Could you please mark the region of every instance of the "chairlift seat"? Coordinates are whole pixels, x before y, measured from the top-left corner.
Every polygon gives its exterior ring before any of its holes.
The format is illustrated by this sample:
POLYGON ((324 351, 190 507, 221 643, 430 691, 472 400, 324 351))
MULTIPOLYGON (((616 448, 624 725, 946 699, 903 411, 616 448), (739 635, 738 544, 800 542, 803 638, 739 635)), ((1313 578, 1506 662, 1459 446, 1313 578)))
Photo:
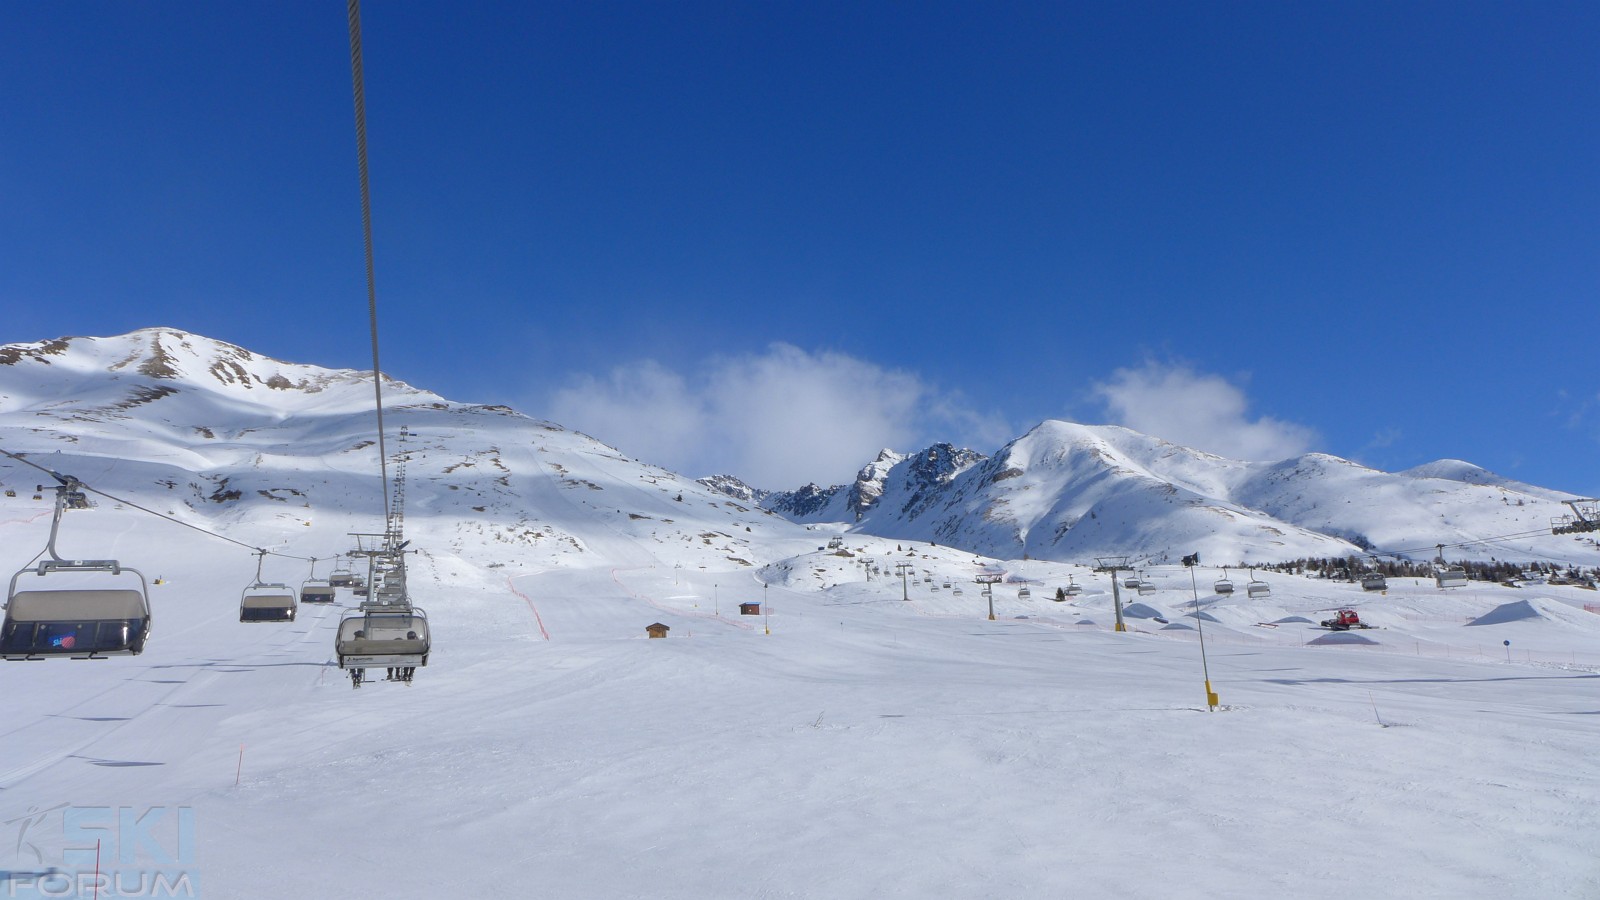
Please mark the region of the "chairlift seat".
POLYGON ((1361 579, 1361 585, 1364 591, 1383 591, 1387 589, 1387 581, 1384 575, 1376 573, 1370 573, 1365 575, 1361 579))
POLYGON ((394 610, 367 610, 344 618, 340 623, 334 648, 341 668, 363 668, 371 666, 426 666, 431 644, 426 614, 418 608, 398 608, 394 610))
POLYGON ((296 594, 289 586, 281 583, 264 584, 258 583, 246 588, 241 597, 240 622, 270 622, 293 621, 296 611, 296 594))
POLYGON ((334 603, 336 596, 336 589, 329 581, 309 580, 302 584, 300 595, 300 602, 307 603, 334 603))
POLYGON ((1145 595, 1157 592, 1157 588, 1154 583, 1147 580, 1139 580, 1136 585, 1137 590, 1140 595, 1145 595))
POLYGON ((1231 595, 1234 591, 1234 584, 1229 579, 1219 579, 1213 586, 1214 593, 1220 595, 1231 595))
POLYGON ((8 660, 38 659, 50 656, 66 656, 76 658, 97 658, 115 655, 136 655, 141 652, 148 634, 151 620, 144 594, 134 589, 102 589, 98 590, 47 590, 18 592, 12 595, 0 631, 0 653, 8 660))
POLYGON ((1021 587, 1018 592, 1018 599, 1027 599, 1031 597, 1031 593, 1030 589, 1026 587, 1021 587))
POLYGON ((1271 586, 1266 582, 1257 580, 1253 580, 1247 584, 1247 596, 1252 599, 1263 597, 1271 596, 1271 586))
POLYGON ((1453 567, 1436 573, 1436 584, 1441 589, 1456 588, 1466 586, 1468 580, 1465 570, 1459 567, 1453 567))
POLYGON ((1083 590, 1082 586, 1076 585, 1075 583, 1066 586, 1065 591, 1066 595, 1071 596, 1076 596, 1081 594, 1083 590))

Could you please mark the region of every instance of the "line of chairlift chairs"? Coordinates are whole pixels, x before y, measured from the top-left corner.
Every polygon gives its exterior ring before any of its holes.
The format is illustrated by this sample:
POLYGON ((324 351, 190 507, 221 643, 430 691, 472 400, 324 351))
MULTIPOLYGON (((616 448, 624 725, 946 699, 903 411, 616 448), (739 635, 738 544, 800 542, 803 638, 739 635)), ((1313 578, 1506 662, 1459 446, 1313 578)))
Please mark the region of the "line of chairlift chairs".
MULTIPOLYGON (((89 508, 81 483, 63 476, 57 494, 45 559, 14 574, 8 587, 4 622, 0 626, 0 655, 6 660, 38 660, 56 657, 94 659, 142 653, 152 622, 148 584, 144 574, 113 559, 64 560, 55 549, 63 510, 89 508), (97 587, 81 586, 19 589, 19 583, 29 574, 39 577, 102 576, 112 579, 97 587)), ((426 666, 432 643, 425 611, 411 604, 406 591, 403 544, 389 550, 371 553, 373 587, 349 569, 339 565, 327 579, 315 578, 316 559, 298 593, 287 584, 262 582, 262 566, 267 551, 259 551, 256 578, 241 592, 240 622, 293 622, 300 603, 334 603, 337 588, 347 588, 364 599, 357 609, 341 617, 334 643, 339 667, 349 673, 354 688, 361 686, 367 668, 385 667, 388 680, 411 683, 416 667, 426 666)), ((1439 589, 1466 586, 1467 576, 1463 566, 1438 566, 1435 576, 1439 589)), ((1121 584, 1145 596, 1158 588, 1141 573, 1130 573, 1121 584)), ((1271 596, 1271 587, 1252 573, 1245 590, 1251 599, 1271 596)), ((1374 570, 1360 577, 1365 591, 1386 591, 1387 579, 1374 570)), ((1236 588, 1225 572, 1212 586, 1217 595, 1230 596, 1236 588)), ((1081 595, 1083 588, 1070 577, 1059 598, 1081 595)), ((1020 600, 1032 596, 1026 584, 1017 591, 1020 600)), ((924 573, 924 583, 932 583, 931 573, 924 573)))
MULTIPOLYGON (((88 508, 79 481, 59 475, 60 482, 44 559, 13 574, 8 586, 4 620, 0 624, 0 657, 8 661, 31 661, 55 658, 92 659, 137 655, 143 651, 152 626, 148 581, 143 573, 114 559, 63 559, 55 549, 63 510, 88 508), (39 587, 37 582, 23 583, 30 577, 47 579, 51 586, 39 587)), ((263 550, 259 552, 256 579, 241 592, 239 621, 247 623, 293 622, 300 603, 332 604, 338 588, 347 588, 363 599, 358 608, 342 615, 334 641, 339 667, 349 673, 353 687, 359 688, 369 667, 385 667, 388 680, 411 684, 416 668, 427 664, 432 642, 425 611, 411 604, 406 592, 403 545, 370 554, 374 587, 347 568, 339 567, 326 579, 316 579, 314 560, 311 574, 297 592, 287 584, 262 581, 263 550)))

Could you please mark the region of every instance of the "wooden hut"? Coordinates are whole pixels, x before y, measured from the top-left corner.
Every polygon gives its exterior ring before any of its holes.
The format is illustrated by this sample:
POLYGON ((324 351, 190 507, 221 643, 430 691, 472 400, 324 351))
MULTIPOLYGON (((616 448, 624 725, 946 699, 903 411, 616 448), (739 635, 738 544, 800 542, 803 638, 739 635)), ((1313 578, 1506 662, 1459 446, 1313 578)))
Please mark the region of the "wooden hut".
POLYGON ((647 626, 647 633, 649 638, 663 638, 667 637, 667 632, 671 629, 666 625, 658 622, 647 626))
POLYGON ((745 602, 739 604, 740 615, 747 615, 752 616, 761 614, 759 602, 745 602))

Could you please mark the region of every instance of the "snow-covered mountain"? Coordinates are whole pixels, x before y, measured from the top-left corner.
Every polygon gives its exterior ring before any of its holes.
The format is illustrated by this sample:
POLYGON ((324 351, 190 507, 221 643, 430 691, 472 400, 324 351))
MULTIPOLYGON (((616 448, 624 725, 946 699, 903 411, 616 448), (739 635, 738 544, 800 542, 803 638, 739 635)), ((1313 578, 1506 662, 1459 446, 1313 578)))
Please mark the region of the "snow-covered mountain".
MULTIPOLYGON (((382 530, 383 494, 380 486, 371 373, 280 362, 223 342, 168 328, 150 328, 113 338, 77 337, 0 347, 0 446, 98 487, 258 546, 277 547, 299 528, 326 533, 329 547, 343 547, 345 532, 382 530)), ((627 456, 591 438, 498 406, 461 404, 386 378, 385 419, 390 454, 406 453, 409 511, 446 533, 430 535, 440 552, 460 552, 466 564, 492 564, 480 548, 500 544, 524 557, 550 562, 589 555, 596 566, 612 561, 592 549, 622 537, 683 546, 690 555, 721 564, 759 565, 766 554, 813 543, 802 527, 688 479, 627 456)), ((0 486, 33 488, 42 474, 6 458, 0 461, 0 486)))
MULTIPOLYGON (((702 555, 756 565, 786 555, 786 541, 811 542, 803 526, 837 522, 860 534, 939 543, 989 557, 1083 562, 1104 554, 1170 561, 1193 551, 1216 563, 1263 562, 1379 551, 1429 558, 1428 548, 1544 529, 1570 495, 1515 482, 1457 460, 1389 474, 1321 453, 1266 464, 1226 459, 1119 427, 1046 421, 989 456, 941 443, 907 456, 885 449, 850 484, 768 493, 725 475, 695 481, 631 458, 593 439, 500 407, 456 403, 401 382, 384 384, 391 443, 406 428, 409 465, 411 507, 455 523, 446 543, 463 546, 463 530, 486 530, 499 540, 560 557, 616 535, 686 543, 702 555), (558 524, 545 511, 553 497, 594 514, 558 524)), ((58 451, 62 468, 141 494, 155 488, 175 515, 261 528, 254 508, 268 503, 280 522, 337 519, 342 530, 357 530, 356 510, 380 515, 371 373, 280 362, 236 346, 168 328, 150 328, 113 338, 78 337, 0 347, 0 435, 7 449, 58 451)), ((1570 539, 1536 536, 1452 551, 1452 557, 1564 559, 1570 539)), ((9 461, 0 466, 0 482, 33 485, 38 474, 9 461)))
MULTIPOLYGON (((1321 456, 1270 465, 1232 463, 1122 430, 1046 423, 988 458, 941 445, 905 458, 887 454, 837 494, 839 522, 801 524, 623 454, 591 438, 504 408, 454 403, 399 383, 386 386, 389 452, 406 463, 411 597, 428 611, 433 657, 413 683, 350 687, 333 657, 334 635, 358 602, 347 590, 283 623, 240 623, 239 592, 257 574, 253 546, 323 561, 383 521, 369 375, 282 363, 169 328, 0 348, 0 445, 112 495, 62 517, 61 553, 119 559, 148 574, 154 636, 139 657, 2 664, 7 732, 0 782, 7 809, 0 879, 15 896, 480 897, 530 880, 548 897, 1223 896, 1279 894, 1323 900, 1411 893, 1530 898, 1593 896, 1600 793, 1572 767, 1595 744, 1596 594, 1574 585, 1436 587, 1430 578, 1392 578, 1384 595, 1313 574, 1265 573, 1269 596, 1208 594, 1215 571, 1149 566, 1150 590, 1122 597, 1120 633, 1112 580, 1079 564, 995 558, 864 534, 865 528, 947 529, 961 541, 1065 552, 1072 540, 1184 539, 1227 521, 1233 539, 1334 510, 1373 534, 1414 505, 1418 528, 1449 519, 1462 529, 1491 527, 1484 507, 1528 511, 1537 501, 1458 466, 1394 477, 1321 456), (1284 872, 1361 834, 1364 865, 1284 872), (1314 623, 1351 606, 1373 629, 1333 634, 1314 623), (118 497, 245 543, 233 546, 161 521, 118 497), (1128 847, 1150 850, 1151 872, 1128 876, 1128 847), (1325 779, 1354 758, 1365 761, 1359 779, 1325 779), (1200 621, 1212 649, 1208 672, 1196 645, 1200 621), (1341 814, 1307 816, 1294 795, 1341 814), (1053 588, 1070 584, 1082 594, 1054 603, 1053 588), (1052 543, 1053 522, 1080 521, 1052 543)), ((0 567, 20 571, 43 546, 53 511, 37 470, 0 459, 0 567)), ((266 558, 267 581, 307 579, 303 559, 266 558)), ((1590 568, 1600 556, 1591 544, 1565 543, 1590 568)), ((1296 525, 1295 540, 1334 540, 1296 525)))
MULTIPOLYGON (((886 450, 851 484, 770 494, 762 505, 798 522, 845 522, 858 532, 886 537, 932 541, 995 557, 1082 561, 1096 556, 1125 554, 1170 561, 1193 551, 1220 564, 1384 552, 1429 558, 1428 548, 1541 529, 1567 509, 1559 503, 1573 495, 1522 484, 1460 461, 1441 461, 1398 473, 1386 473, 1319 452, 1273 463, 1234 461, 1119 427, 1046 421, 989 457, 941 444, 905 458, 886 450)), ((1477 559, 1558 557, 1564 548, 1561 539, 1544 536, 1453 551, 1452 555, 1477 559)))

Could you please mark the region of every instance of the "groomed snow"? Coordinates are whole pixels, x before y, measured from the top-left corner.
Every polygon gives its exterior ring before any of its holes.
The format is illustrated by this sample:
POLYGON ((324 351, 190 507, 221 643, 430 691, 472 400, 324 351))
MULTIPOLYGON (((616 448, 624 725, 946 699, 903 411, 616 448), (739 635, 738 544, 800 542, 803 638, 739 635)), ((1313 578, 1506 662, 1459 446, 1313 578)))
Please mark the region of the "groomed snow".
MULTIPOLYGON (((95 510, 69 512, 59 545, 66 556, 114 556, 154 577, 155 630, 139 658, 4 664, 0 810, 0 896, 36 896, 41 871, 90 869, 84 855, 101 838, 104 870, 128 884, 156 869, 182 873, 204 898, 1241 897, 1593 898, 1600 895, 1600 613, 1600 595, 1571 586, 1435 588, 1430 580, 1394 578, 1381 596, 1347 584, 1268 573, 1270 598, 1190 593, 1220 573, 1152 565, 1144 573, 1158 591, 1138 599, 1173 622, 1129 617, 1130 633, 1114 633, 1110 583, 1083 565, 983 558, 951 548, 850 534, 789 523, 575 434, 502 411, 428 401, 393 411, 391 425, 411 429, 407 519, 413 599, 430 613, 435 653, 410 687, 379 682, 354 691, 332 663, 332 629, 354 598, 341 589, 335 607, 304 606, 293 624, 239 624, 239 593, 256 572, 251 553, 97 497, 95 510), (1333 634, 1313 623, 1356 607, 1376 644, 1315 646, 1333 634), (1540 615, 1467 626, 1524 599, 1540 615), (1049 599, 1071 577, 1086 590, 1068 603, 1049 599), (177 822, 193 822, 190 853, 177 852, 177 822), (996 576, 993 622, 977 576, 996 576), (1224 707, 1205 707, 1205 670, 1224 707), (665 641, 644 638, 652 622, 671 626, 665 641), (763 615, 739 616, 739 602, 761 602, 763 615)), ((60 412, 43 428, 31 408, 7 408, 0 444, 249 546, 327 559, 379 525, 374 458, 355 411, 264 417, 257 393, 241 406, 181 394, 155 400, 133 418, 60 412), (186 409, 209 415, 213 438, 185 428, 186 409)), ((0 498, 0 564, 15 572, 43 548, 50 513, 30 492, 38 474, 0 463, 0 480, 19 495, 0 498)), ((308 564, 269 557, 265 580, 299 583, 308 564)))

